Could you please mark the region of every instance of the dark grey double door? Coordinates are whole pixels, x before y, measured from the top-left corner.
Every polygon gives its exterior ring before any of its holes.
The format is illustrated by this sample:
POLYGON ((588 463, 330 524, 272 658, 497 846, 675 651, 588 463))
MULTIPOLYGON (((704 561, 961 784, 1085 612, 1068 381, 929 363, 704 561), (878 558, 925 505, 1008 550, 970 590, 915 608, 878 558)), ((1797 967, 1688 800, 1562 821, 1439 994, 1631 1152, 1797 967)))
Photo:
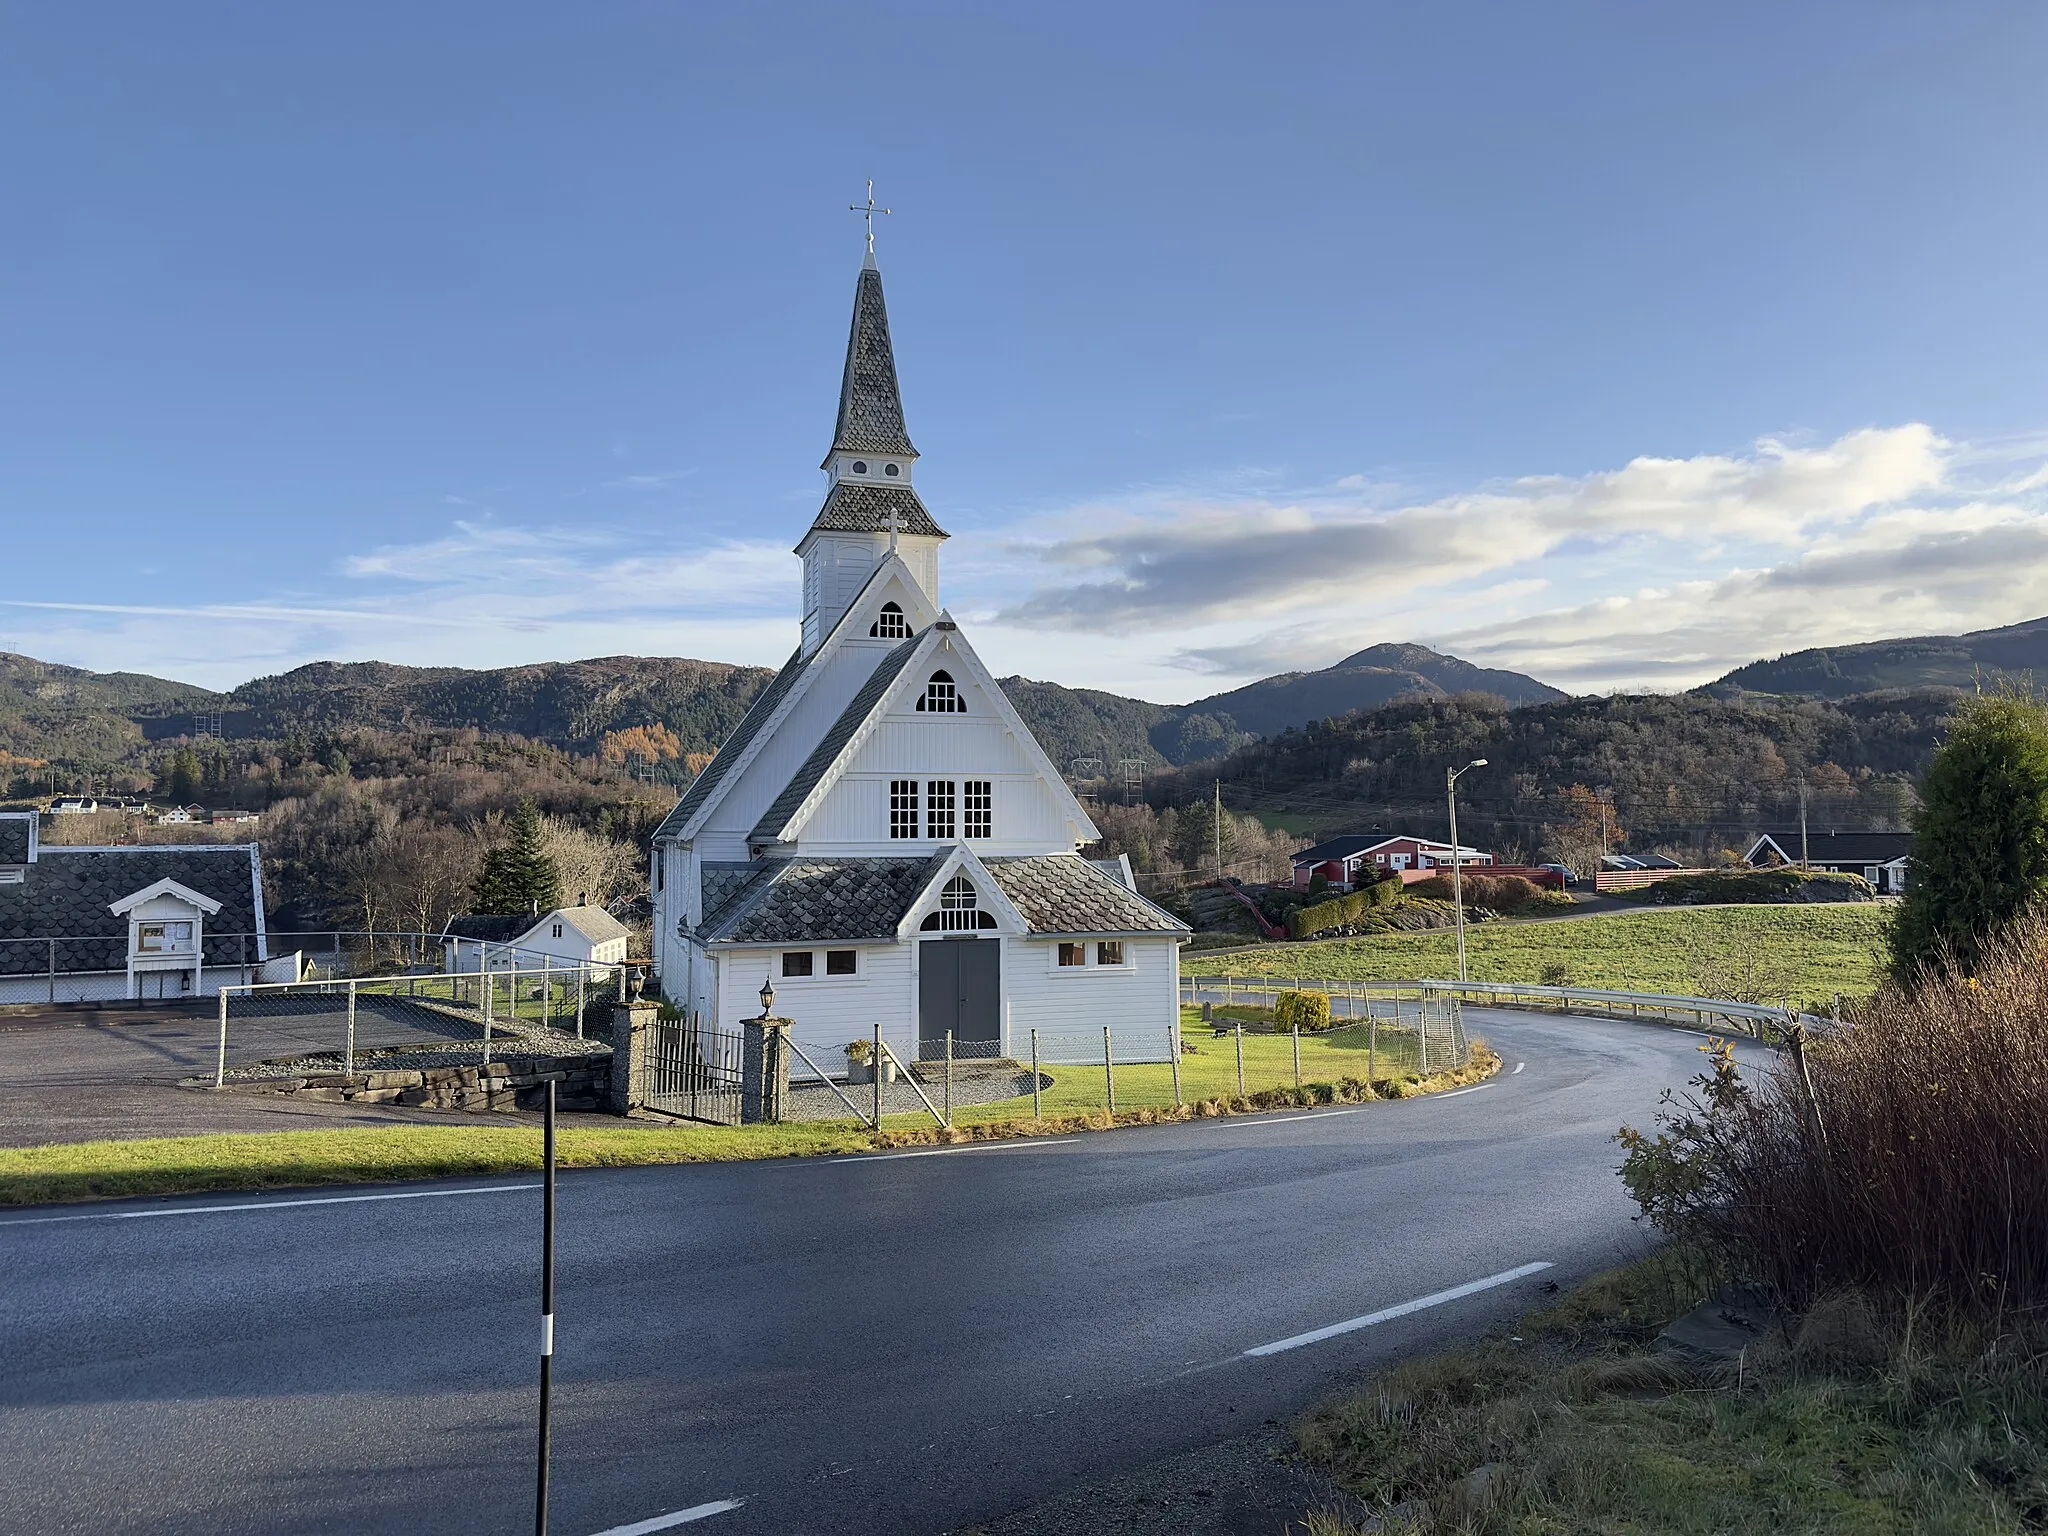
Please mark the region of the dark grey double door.
POLYGON ((919 1036, 921 1057, 942 1054, 946 1032, 953 1034, 956 1052, 968 1042, 995 1044, 1000 1035, 1000 942, 993 939, 961 938, 923 941, 919 947, 919 1036))

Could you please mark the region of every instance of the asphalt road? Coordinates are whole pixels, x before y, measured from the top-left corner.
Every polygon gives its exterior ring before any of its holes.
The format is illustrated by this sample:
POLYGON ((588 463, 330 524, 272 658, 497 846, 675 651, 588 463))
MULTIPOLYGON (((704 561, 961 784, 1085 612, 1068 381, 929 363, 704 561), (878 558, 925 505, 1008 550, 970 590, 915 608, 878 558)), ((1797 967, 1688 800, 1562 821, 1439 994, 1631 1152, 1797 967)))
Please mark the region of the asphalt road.
MULTIPOLYGON (((653 1531, 652 1518, 692 1511, 691 1533, 940 1532, 973 1523, 1298 1411, 1356 1372, 1521 1311, 1538 1293, 1641 1251, 1609 1137, 1694 1069, 1696 1037, 1650 1027, 1473 1010, 1509 1065, 1494 1083, 1455 1095, 1329 1111, 855 1159, 576 1172, 561 1178, 554 1529, 574 1536, 653 1531), (1538 1263, 1554 1267, 1352 1331, 1264 1355, 1249 1350, 1538 1263)), ((57 1208, 0 1216, 0 1528, 12 1533, 499 1532, 531 1529, 539 1195, 524 1180, 361 1191, 57 1208)))

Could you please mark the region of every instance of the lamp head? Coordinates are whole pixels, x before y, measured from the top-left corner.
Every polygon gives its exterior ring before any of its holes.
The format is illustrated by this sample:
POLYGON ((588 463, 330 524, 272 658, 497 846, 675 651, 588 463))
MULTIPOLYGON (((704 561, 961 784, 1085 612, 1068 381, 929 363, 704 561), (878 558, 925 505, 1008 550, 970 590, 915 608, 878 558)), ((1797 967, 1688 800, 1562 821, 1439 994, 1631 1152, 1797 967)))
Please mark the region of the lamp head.
POLYGON ((775 995, 771 979, 765 978, 759 993, 762 1010, 762 1017, 766 1018, 772 1016, 772 1007, 775 995))

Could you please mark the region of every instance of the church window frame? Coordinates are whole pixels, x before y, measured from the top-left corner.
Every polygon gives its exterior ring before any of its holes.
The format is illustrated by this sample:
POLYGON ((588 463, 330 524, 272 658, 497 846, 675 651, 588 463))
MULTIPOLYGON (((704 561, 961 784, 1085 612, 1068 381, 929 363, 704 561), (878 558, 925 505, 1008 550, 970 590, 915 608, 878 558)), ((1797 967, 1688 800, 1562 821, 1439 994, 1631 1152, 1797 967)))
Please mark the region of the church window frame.
POLYGON ((908 638, 911 632, 907 619, 900 605, 892 600, 883 604, 870 630, 870 638, 898 640, 908 638))
POLYGON ((1127 963, 1125 941, 1119 940, 1097 940, 1095 947, 1096 953, 1095 962, 1098 967, 1124 967, 1127 963))
POLYGON ((853 976, 858 974, 857 951, 852 949, 834 949, 826 951, 825 972, 826 976, 853 976))
POLYGON ((1086 968, 1087 963, 1087 946, 1085 942, 1075 941, 1060 941, 1057 946, 1056 957, 1056 969, 1086 968))
POLYGON ((890 815, 889 834, 892 840, 917 839, 920 831, 920 810, 921 802, 919 781, 915 779, 890 780, 890 815))
POLYGON ((993 837, 993 781, 971 779, 963 782, 961 802, 963 838, 967 840, 987 840, 993 837))
POLYGON ((917 712, 943 713, 967 712, 966 700, 960 695, 957 683, 949 672, 939 669, 932 673, 915 707, 917 712))
POLYGON ((857 475, 866 475, 868 468, 867 462, 861 460, 854 460, 851 465, 852 472, 857 475))
POLYGON ((926 808, 925 812, 926 838, 933 840, 953 840, 956 835, 958 794, 955 781, 935 779, 925 782, 926 808))
POLYGON ((964 874, 955 873, 941 890, 938 909, 927 915, 920 924, 920 931, 965 932, 996 929, 997 925, 994 915, 980 907, 979 894, 972 880, 964 874))
POLYGON ((811 978, 815 972, 815 952, 808 950, 782 951, 780 971, 783 979, 811 978))

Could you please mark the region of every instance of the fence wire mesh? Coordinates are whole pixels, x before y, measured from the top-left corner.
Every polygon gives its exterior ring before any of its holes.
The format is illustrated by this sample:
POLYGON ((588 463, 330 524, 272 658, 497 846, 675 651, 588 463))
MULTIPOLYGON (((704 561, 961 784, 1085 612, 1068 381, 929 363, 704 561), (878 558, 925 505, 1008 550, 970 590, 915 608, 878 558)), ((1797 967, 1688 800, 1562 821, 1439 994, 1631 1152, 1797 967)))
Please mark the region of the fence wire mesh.
POLYGON ((217 1083, 319 1074, 477 1065, 519 1057, 584 1054, 604 1048, 589 1027, 608 1016, 613 997, 608 968, 543 966, 532 970, 419 974, 226 987, 218 997, 217 1083))

